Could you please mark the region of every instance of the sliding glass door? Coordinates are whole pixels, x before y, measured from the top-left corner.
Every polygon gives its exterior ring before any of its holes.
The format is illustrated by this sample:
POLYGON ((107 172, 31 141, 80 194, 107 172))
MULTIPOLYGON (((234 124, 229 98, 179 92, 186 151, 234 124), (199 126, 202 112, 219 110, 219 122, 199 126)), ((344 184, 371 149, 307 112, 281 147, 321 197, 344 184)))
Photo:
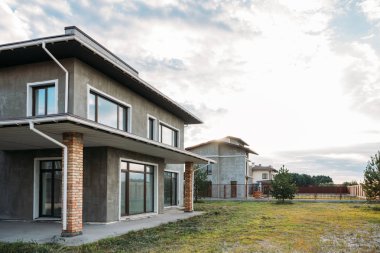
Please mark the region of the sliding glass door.
POLYGON ((154 166, 141 164, 122 161, 121 164, 121 215, 123 216, 143 213, 154 212, 154 166))
POLYGON ((39 213, 40 217, 61 217, 62 197, 62 169, 60 160, 45 160, 40 162, 40 184, 39 213))

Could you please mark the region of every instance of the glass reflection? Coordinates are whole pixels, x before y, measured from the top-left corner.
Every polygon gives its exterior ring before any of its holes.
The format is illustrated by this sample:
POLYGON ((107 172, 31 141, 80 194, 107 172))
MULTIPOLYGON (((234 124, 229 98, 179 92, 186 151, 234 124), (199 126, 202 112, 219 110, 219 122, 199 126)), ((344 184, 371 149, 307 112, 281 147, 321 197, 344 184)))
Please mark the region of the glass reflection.
POLYGON ((140 173, 129 172, 129 178, 129 214, 134 214, 143 213, 144 211, 144 174, 140 173))
POLYGON ((105 125, 112 127, 117 128, 118 124, 117 123, 117 105, 101 97, 98 97, 98 122, 105 125))
POLYGON ((56 100, 55 87, 48 87, 47 90, 47 114, 52 114, 56 113, 56 100))

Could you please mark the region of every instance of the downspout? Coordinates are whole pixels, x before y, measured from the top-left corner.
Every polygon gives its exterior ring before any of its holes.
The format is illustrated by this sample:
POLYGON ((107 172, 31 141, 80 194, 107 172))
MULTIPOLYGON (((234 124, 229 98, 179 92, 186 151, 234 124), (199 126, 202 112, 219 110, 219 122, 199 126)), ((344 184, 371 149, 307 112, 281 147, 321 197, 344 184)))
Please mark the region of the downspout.
MULTIPOLYGON (((62 218, 63 230, 66 230, 67 226, 67 167, 68 153, 67 146, 45 134, 34 127, 34 122, 29 120, 29 126, 30 130, 50 141, 63 148, 63 198, 62 203, 63 201, 62 212, 62 218)), ((46 47, 45 41, 42 42, 42 47, 44 50, 50 57, 65 73, 65 99, 64 112, 68 114, 68 90, 69 74, 67 70, 50 52, 46 47)))
POLYGON ((62 216, 63 230, 66 230, 67 220, 67 169, 67 161, 68 153, 67 146, 58 141, 51 137, 40 131, 34 127, 34 123, 33 121, 29 121, 29 126, 30 130, 50 141, 63 148, 63 172, 64 176, 63 181, 64 181, 63 186, 63 199, 62 216))
POLYGON ((65 67, 50 53, 46 47, 45 41, 42 42, 42 47, 45 51, 54 61, 65 73, 65 111, 63 112, 68 113, 68 88, 69 74, 65 67))

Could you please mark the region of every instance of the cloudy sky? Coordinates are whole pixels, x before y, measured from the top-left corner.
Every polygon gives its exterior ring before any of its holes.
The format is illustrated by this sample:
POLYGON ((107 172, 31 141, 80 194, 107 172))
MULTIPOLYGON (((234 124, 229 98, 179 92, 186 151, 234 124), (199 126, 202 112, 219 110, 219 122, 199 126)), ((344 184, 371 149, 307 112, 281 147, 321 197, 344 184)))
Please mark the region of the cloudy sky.
POLYGON ((107 0, 91 1, 84 0, 59 1, 30 0, 26 1, 2 0, 0 4, 0 44, 50 35, 62 34, 65 26, 76 25, 138 70, 141 77, 201 117, 205 124, 186 127, 185 146, 230 135, 242 138, 261 155, 250 157, 253 162, 279 167, 283 163, 293 172, 330 175, 336 182, 362 179, 363 171, 368 160, 380 147, 380 0, 327 0, 313 1, 297 0, 207 1, 203 0, 183 1, 162 0, 130 1, 107 0))

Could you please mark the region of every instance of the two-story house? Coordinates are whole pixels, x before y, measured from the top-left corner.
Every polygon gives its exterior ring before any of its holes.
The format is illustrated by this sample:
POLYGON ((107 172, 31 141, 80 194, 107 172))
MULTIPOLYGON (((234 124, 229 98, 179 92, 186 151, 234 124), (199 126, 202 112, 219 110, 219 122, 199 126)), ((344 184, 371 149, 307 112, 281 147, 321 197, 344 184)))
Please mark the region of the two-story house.
POLYGON ((210 183, 209 197, 224 198, 226 197, 231 198, 244 198, 248 196, 248 186, 251 182, 249 177, 250 173, 249 168, 249 154, 259 155, 255 151, 251 150, 246 142, 239 138, 231 136, 228 136, 221 139, 213 140, 186 148, 187 150, 216 161, 216 164, 210 164, 207 168, 208 179, 210 183))
POLYGON ((256 184, 262 182, 269 182, 274 179, 275 174, 276 176, 277 170, 272 167, 271 165, 267 166, 264 166, 260 164, 258 165, 252 165, 250 168, 252 180, 253 183, 256 184))
POLYGON ((259 191, 263 193, 264 194, 269 194, 269 193, 271 182, 278 171, 271 166, 272 165, 266 166, 264 166, 260 164, 258 165, 254 165, 250 166, 250 170, 249 170, 251 173, 250 177, 254 186, 255 191, 259 191))
POLYGON ((184 149, 184 124, 200 124, 201 120, 139 77, 137 71, 76 27, 65 27, 66 34, 0 45, 0 219, 20 219, 24 220, 62 218, 62 236, 71 236, 82 234, 82 222, 115 222, 134 215, 162 213, 165 206, 177 205, 181 196, 181 177, 173 164, 185 165, 184 205, 185 211, 192 211, 193 163, 209 163, 208 159, 184 149))

